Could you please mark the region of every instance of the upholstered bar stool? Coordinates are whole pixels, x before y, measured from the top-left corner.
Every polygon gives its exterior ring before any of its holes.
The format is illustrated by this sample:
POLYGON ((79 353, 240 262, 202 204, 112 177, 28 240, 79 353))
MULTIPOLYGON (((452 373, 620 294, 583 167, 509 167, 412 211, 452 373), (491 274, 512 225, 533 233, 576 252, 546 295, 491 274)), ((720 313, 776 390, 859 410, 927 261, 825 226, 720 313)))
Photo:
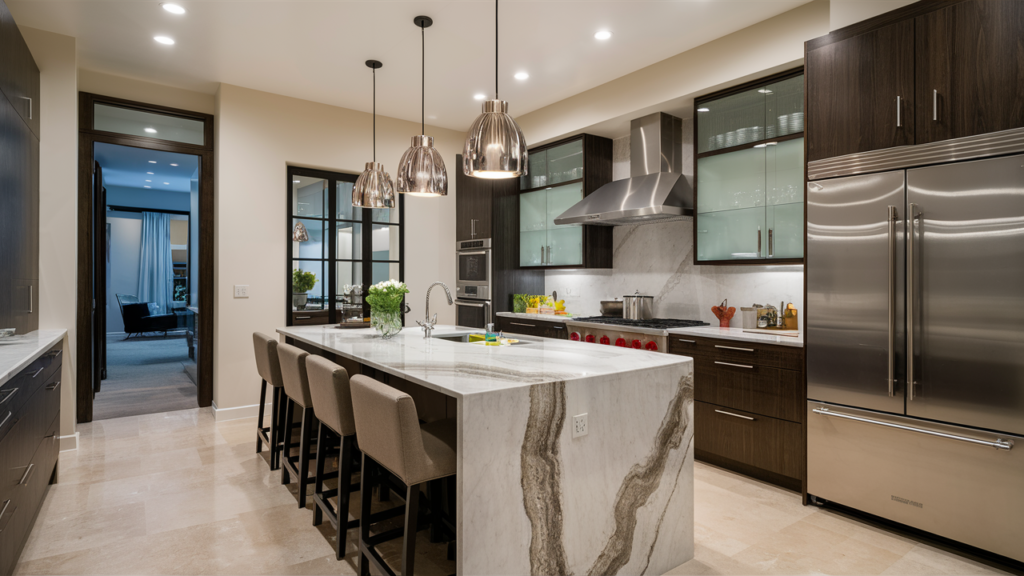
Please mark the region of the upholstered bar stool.
MULTIPOLYGON (((419 503, 421 486, 433 484, 431 493, 440 494, 437 484, 444 478, 453 476, 456 472, 456 448, 457 428, 454 418, 421 425, 413 399, 407 394, 368 377, 357 375, 351 378, 350 384, 356 430, 363 456, 361 503, 361 518, 369 518, 372 500, 371 489, 383 474, 382 467, 396 476, 406 485, 404 537, 400 574, 410 576, 414 568, 416 533, 420 530, 419 503)), ((371 561, 382 573, 394 575, 376 549, 377 544, 397 537, 391 531, 371 536, 371 520, 360 524, 360 575, 367 576, 371 561)), ((440 507, 434 502, 430 507, 435 524, 440 515, 440 507)))
POLYGON ((282 389, 283 383, 277 350, 278 340, 254 331, 253 338, 257 369, 262 381, 258 418, 257 441, 256 453, 261 453, 264 444, 268 445, 271 453, 270 460, 270 470, 277 470, 280 466, 280 455, 282 448, 282 439, 283 433, 280 426, 284 402, 282 389), (268 383, 272 389, 272 401, 270 426, 264 426, 266 397, 268 383))
POLYGON ((285 407, 282 480, 282 484, 290 483, 290 475, 296 475, 299 485, 299 508, 304 508, 306 504, 306 492, 309 481, 310 444, 314 414, 307 375, 306 362, 309 353, 288 344, 281 343, 277 346, 281 370, 284 390, 287 400, 285 407), (302 409, 301 426, 299 445, 299 455, 291 456, 292 440, 292 423, 296 406, 302 409))

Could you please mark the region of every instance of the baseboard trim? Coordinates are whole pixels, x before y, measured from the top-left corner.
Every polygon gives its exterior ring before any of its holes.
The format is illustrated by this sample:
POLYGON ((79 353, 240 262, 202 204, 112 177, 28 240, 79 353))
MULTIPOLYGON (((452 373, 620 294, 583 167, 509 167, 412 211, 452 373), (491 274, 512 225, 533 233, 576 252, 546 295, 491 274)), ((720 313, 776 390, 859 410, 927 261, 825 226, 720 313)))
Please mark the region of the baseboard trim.
POLYGON ((76 431, 73 435, 60 436, 59 439, 60 443, 59 446, 60 452, 73 451, 78 449, 79 432, 76 431))
MULTIPOLYGON (((216 422, 221 422, 247 418, 257 418, 259 411, 259 404, 227 408, 219 408, 214 401, 212 405, 216 422)), ((265 415, 271 414, 271 408, 272 404, 268 402, 265 406, 265 415)))

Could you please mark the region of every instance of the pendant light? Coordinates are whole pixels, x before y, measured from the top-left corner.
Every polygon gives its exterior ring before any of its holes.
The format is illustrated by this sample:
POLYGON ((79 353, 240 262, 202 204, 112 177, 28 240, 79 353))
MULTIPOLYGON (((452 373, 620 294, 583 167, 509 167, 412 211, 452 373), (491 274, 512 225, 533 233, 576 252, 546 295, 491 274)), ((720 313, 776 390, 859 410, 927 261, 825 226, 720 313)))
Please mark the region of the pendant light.
POLYGON ((421 28, 421 135, 412 137, 411 147, 403 154, 396 172, 395 184, 397 192, 421 196, 447 196, 447 178, 446 169, 441 155, 433 146, 433 138, 425 135, 425 28, 432 26, 432 18, 425 16, 417 16, 413 22, 421 28))
POLYGON ((377 208, 395 208, 395 195, 391 177, 384 170, 383 165, 376 162, 375 133, 375 120, 376 116, 375 101, 375 71, 383 66, 380 61, 369 60, 364 64, 373 70, 373 155, 374 161, 366 164, 364 171, 358 177, 352 190, 352 205, 356 207, 377 208))
POLYGON ((293 232, 293 241, 298 242, 305 242, 310 240, 309 235, 307 229, 302 222, 296 222, 293 232))
POLYGON ((528 156, 526 142, 521 130, 515 121, 508 113, 508 103, 499 99, 498 92, 498 0, 495 1, 495 99, 483 103, 482 113, 474 122, 470 129, 465 143, 463 157, 463 171, 468 176, 492 179, 514 178, 526 174, 528 156))

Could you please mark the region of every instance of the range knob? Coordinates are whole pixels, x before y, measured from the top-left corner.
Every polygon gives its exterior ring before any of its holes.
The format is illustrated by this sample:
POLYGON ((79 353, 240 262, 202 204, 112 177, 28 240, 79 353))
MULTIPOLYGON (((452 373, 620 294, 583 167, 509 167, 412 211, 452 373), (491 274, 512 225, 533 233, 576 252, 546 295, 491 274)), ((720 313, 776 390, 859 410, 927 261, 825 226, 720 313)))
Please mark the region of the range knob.
POLYGON ((658 347, 656 342, 654 341, 648 341, 645 346, 645 349, 649 351, 658 351, 658 347))
POLYGON ((572 332, 570 335, 569 339, 572 341, 580 341, 581 337, 579 333, 577 332, 572 332))
POLYGON ((610 338, 606 335, 602 335, 600 339, 600 344, 605 345, 610 345, 610 338))
POLYGON ((585 337, 585 341, 588 343, 595 343, 596 340, 594 335, 592 334, 587 334, 585 337))

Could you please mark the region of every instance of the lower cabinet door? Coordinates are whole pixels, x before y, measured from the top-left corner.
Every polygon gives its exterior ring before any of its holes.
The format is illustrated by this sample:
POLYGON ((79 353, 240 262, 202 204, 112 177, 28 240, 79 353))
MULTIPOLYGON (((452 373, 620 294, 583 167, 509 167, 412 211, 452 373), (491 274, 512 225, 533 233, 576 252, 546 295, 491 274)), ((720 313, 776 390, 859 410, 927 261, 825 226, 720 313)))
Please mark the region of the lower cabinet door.
POLYGON ((733 361, 723 361, 703 356, 694 356, 695 385, 695 399, 720 406, 732 407, 754 413, 800 423, 804 410, 803 387, 801 372, 733 361))
POLYGON ((802 429, 800 424, 707 403, 696 400, 694 410, 695 428, 694 435, 695 449, 699 452, 705 452, 746 465, 791 478, 800 478, 802 453, 801 440, 802 429))

